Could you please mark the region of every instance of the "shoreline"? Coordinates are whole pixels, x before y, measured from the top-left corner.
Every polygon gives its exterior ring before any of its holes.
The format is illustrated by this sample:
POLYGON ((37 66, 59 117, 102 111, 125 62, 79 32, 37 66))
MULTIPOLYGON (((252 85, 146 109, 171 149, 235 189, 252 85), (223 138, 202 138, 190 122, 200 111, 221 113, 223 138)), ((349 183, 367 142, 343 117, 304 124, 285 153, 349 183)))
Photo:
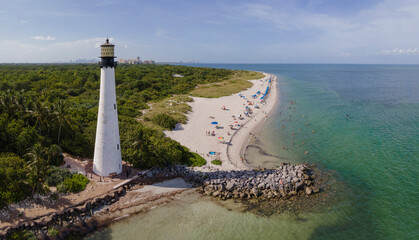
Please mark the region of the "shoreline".
POLYGON ((250 168, 244 160, 244 151, 255 130, 261 126, 278 103, 279 92, 277 88, 277 83, 278 77, 272 74, 264 73, 265 77, 254 80, 248 80, 254 84, 250 88, 238 93, 218 98, 205 98, 193 97, 194 101, 188 104, 192 107, 192 111, 187 114, 188 120, 186 124, 178 124, 176 128, 171 131, 164 131, 165 135, 177 141, 184 146, 188 147, 190 151, 195 152, 202 156, 207 162, 207 164, 196 169, 204 170, 207 167, 215 168, 221 170, 241 170, 250 168), (210 162, 216 159, 221 160, 223 165, 214 165, 210 162), (260 100, 269 85, 269 90, 264 99, 262 104, 260 100))
MULTIPOLYGON (((240 129, 236 134, 241 134, 248 137, 244 138, 238 138, 235 136, 232 137, 232 145, 235 146, 234 141, 238 147, 241 146, 238 152, 240 159, 242 156, 244 160, 243 164, 246 169, 252 168, 248 163, 245 157, 245 152, 250 141, 252 137, 256 138, 256 136, 267 119, 271 116, 273 111, 278 104, 280 104, 279 99, 279 91, 277 87, 278 78, 274 75, 270 74, 272 77, 272 82, 270 86, 270 91, 267 95, 266 106, 264 110, 262 110, 266 113, 260 112, 254 116, 246 123, 245 127, 240 129)), ((232 153, 237 155, 237 151, 232 153)), ((226 148, 228 152, 228 150, 229 146, 226 148)), ((231 161, 233 159, 228 159, 231 161)))

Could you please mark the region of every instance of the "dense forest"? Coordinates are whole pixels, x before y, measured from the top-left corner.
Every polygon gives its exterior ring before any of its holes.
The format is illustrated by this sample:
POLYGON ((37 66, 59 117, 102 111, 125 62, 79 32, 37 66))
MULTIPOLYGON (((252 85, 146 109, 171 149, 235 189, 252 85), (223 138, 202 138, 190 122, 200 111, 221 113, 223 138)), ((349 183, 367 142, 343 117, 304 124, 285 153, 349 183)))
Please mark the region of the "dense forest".
MULTIPOLYGON (((62 165, 62 152, 84 157, 93 157, 100 84, 100 68, 94 64, 38 65, 0 65, 0 206, 21 200, 32 193, 45 191, 44 186, 59 183, 47 179, 58 179, 50 176, 62 176, 61 168, 52 167, 62 165)), ((169 138, 160 131, 146 126, 139 121, 143 110, 149 107, 147 103, 164 99, 176 94, 187 94, 195 89, 197 85, 223 81, 228 79, 235 73, 231 70, 164 65, 121 65, 116 68, 115 74, 122 152, 122 158, 136 167, 146 168, 152 166, 179 163, 191 165, 199 163, 203 159, 169 138)), ((82 177, 69 175, 67 179, 63 179, 60 188, 69 191, 80 190, 77 184, 86 182, 82 177)), ((152 121, 168 129, 176 123, 172 117, 164 114, 160 114, 152 121)))

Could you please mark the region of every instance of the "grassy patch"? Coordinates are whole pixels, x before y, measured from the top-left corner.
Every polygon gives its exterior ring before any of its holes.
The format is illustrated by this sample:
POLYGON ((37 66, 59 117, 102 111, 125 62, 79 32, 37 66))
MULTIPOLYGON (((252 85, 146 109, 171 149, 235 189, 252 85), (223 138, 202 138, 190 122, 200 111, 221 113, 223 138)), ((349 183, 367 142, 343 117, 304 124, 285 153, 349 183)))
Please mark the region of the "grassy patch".
POLYGON ((222 165, 222 164, 221 160, 215 159, 217 160, 212 160, 211 163, 215 165, 222 165))
POLYGON ((161 127, 168 130, 173 130, 171 129, 175 128, 176 122, 173 117, 163 113, 161 113, 155 116, 151 119, 152 123, 156 124, 161 127))
POLYGON ((58 184, 57 190, 60 192, 66 193, 69 192, 76 193, 84 190, 89 181, 84 175, 80 174, 75 174, 70 178, 66 178, 59 186, 58 184))
POLYGON ((200 167, 206 164, 206 160, 199 155, 199 154, 191 152, 192 156, 191 158, 190 156, 190 160, 191 164, 190 166, 195 167, 195 166, 200 167))
POLYGON ((234 71, 233 75, 227 80, 220 82, 213 83, 207 84, 200 84, 197 88, 189 93, 193 96, 211 98, 216 98, 224 96, 228 96, 242 91, 247 89, 251 87, 252 83, 247 80, 259 79, 265 77, 262 73, 250 71, 234 71))
POLYGON ((151 104, 151 108, 144 113, 142 120, 146 126, 159 130, 163 130, 163 127, 159 126, 151 120, 156 118, 159 115, 164 114, 169 116, 173 118, 176 123, 186 123, 187 119, 185 114, 190 111, 191 111, 191 107, 186 103, 194 100, 188 96, 182 95, 178 95, 151 104))
POLYGON ((48 229, 48 234, 50 237, 54 237, 59 235, 59 231, 56 229, 52 227, 48 229))

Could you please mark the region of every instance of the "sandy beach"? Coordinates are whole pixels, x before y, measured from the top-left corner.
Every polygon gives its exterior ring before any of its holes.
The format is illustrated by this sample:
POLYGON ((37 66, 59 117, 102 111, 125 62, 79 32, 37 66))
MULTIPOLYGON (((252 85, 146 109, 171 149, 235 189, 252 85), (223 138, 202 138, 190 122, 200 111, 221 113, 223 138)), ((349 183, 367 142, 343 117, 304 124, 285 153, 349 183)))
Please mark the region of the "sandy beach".
POLYGON ((256 135, 253 131, 261 124, 265 121, 269 114, 274 108, 278 100, 277 77, 273 75, 264 73, 266 77, 256 80, 249 80, 254 84, 251 88, 236 94, 219 98, 203 98, 193 97, 194 101, 189 103, 192 108, 191 112, 187 114, 188 120, 187 124, 178 124, 175 130, 169 131, 165 131, 166 136, 170 137, 205 158, 209 164, 220 169, 228 170, 247 169, 246 161, 243 157, 246 146, 250 138, 256 135), (221 166, 212 165, 210 162, 216 159, 223 161, 221 166), (269 92, 264 96, 268 86, 269 92))

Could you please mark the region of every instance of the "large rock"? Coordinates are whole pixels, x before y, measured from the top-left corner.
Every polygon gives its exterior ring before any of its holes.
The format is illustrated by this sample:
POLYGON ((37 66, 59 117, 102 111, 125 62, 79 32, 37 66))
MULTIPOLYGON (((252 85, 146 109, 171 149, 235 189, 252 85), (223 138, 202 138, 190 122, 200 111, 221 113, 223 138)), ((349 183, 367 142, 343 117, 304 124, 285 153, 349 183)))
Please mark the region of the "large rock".
POLYGON ((259 190, 256 188, 252 188, 251 193, 257 197, 258 195, 259 197, 259 190))
POLYGON ((306 190, 306 194, 309 195, 313 194, 312 193, 312 188, 310 187, 308 187, 304 190, 306 190))
POLYGON ((225 187, 227 191, 232 191, 236 185, 234 182, 228 182, 225 187))

